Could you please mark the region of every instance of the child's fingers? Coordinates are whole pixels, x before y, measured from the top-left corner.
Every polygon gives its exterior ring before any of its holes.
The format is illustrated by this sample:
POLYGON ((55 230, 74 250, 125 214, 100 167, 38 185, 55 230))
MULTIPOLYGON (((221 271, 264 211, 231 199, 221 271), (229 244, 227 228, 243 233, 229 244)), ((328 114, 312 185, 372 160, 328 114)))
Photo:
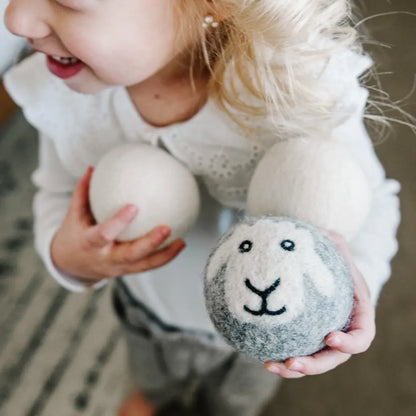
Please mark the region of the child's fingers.
POLYGON ((79 222, 85 223, 86 221, 90 224, 93 219, 89 207, 89 185, 94 168, 91 166, 89 166, 85 173, 80 179, 77 184, 73 192, 70 207, 70 211, 75 217, 79 222))
POLYGON ((172 244, 156 253, 149 256, 135 263, 125 266, 123 270, 122 274, 139 273, 148 270, 154 269, 163 266, 179 254, 179 253, 185 246, 185 242, 180 239, 179 240, 175 240, 172 244))
POLYGON ((287 368, 292 371, 297 371, 307 375, 318 375, 330 371, 348 360, 351 356, 351 354, 347 354, 333 349, 326 349, 308 357, 297 357, 289 359, 285 362, 287 368))
POLYGON ((367 350, 370 346, 376 335, 375 315, 374 307, 368 299, 361 301, 360 298, 360 293, 356 293, 356 300, 355 302, 350 325, 346 333, 338 331, 332 333, 327 336, 326 341, 327 345, 340 351, 351 354, 361 353, 367 350))
POLYGON ((107 220, 88 229, 86 235, 87 241, 94 247, 103 247, 114 241, 116 237, 120 234, 135 217, 137 214, 138 210, 136 206, 129 204, 116 213, 115 215, 107 220))
POLYGON ((117 264, 136 263, 146 257, 155 252, 165 239, 170 235, 171 231, 169 227, 165 226, 160 226, 155 228, 145 235, 131 242, 122 243, 112 249, 112 261, 117 264))
POLYGON ((375 331, 369 331, 365 329, 360 328, 347 332, 349 333, 338 332, 330 334, 326 339, 326 344, 332 348, 345 353, 352 354, 356 354, 364 352, 368 350, 375 336, 375 331))
POLYGON ((306 375, 299 372, 289 370, 285 365, 284 363, 278 362, 266 362, 265 364, 265 368, 269 371, 281 377, 289 379, 295 379, 304 377, 306 375))

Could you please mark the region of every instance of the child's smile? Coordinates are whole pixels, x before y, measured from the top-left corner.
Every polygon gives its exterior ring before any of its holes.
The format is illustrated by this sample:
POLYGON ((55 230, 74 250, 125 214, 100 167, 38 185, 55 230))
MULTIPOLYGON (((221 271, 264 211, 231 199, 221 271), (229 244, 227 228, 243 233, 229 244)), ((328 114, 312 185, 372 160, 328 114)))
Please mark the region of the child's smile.
POLYGON ((49 70, 55 75, 63 79, 66 79, 76 75, 84 68, 85 64, 81 61, 76 58, 65 58, 54 56, 47 56, 47 65, 49 70))

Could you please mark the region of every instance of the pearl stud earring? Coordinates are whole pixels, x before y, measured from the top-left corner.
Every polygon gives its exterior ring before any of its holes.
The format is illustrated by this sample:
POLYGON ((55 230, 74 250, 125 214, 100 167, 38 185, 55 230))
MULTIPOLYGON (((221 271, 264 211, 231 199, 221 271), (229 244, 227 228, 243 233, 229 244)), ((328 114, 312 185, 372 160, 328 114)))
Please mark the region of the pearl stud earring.
POLYGON ((203 23, 202 24, 203 28, 207 29, 207 28, 211 27, 213 28, 217 28, 219 24, 218 22, 214 21, 214 20, 213 16, 209 15, 208 14, 205 18, 203 23))

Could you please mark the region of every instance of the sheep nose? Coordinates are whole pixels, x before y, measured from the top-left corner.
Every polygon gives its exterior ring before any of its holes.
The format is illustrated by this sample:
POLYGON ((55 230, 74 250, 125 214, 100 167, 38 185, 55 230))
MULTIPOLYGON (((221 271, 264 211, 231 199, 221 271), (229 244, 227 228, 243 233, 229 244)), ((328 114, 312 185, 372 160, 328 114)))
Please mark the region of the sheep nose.
POLYGON ((286 308, 285 306, 278 310, 272 311, 268 309, 267 301, 267 297, 279 286, 280 282, 280 278, 278 278, 270 287, 262 291, 253 286, 249 279, 245 279, 245 284, 249 290, 261 297, 262 303, 260 309, 256 311, 251 309, 244 305, 244 310, 249 313, 255 316, 269 315, 274 316, 280 315, 286 312, 286 308))
POLYGON ((254 293, 261 297, 262 298, 267 298, 280 284, 280 278, 278 278, 270 287, 262 291, 253 286, 249 279, 246 279, 245 282, 246 287, 254 293))

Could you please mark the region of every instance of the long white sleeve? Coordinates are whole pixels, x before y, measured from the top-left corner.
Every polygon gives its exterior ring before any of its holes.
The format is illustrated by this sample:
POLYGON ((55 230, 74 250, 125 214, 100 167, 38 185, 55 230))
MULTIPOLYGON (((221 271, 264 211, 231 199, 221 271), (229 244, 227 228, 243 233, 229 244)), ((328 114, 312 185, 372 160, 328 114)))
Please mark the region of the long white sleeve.
POLYGON ((363 120, 364 109, 369 94, 364 88, 360 87, 357 79, 352 87, 356 92, 354 100, 349 102, 349 106, 353 105, 355 111, 344 123, 335 129, 334 138, 345 144, 360 164, 366 174, 372 190, 372 203, 369 215, 358 235, 349 244, 355 264, 365 278, 370 290, 373 304, 376 305, 381 290, 385 282, 389 279, 391 272, 390 262, 398 250, 398 243, 396 237, 397 230, 400 222, 400 202, 398 196, 401 187, 399 182, 393 179, 387 179, 383 168, 375 152, 373 144, 366 130, 363 120))
POLYGON ((68 173, 62 165, 54 145, 53 141, 40 134, 39 139, 39 161, 38 168, 32 173, 31 180, 38 189, 33 201, 35 248, 42 259, 48 271, 55 280, 61 285, 70 291, 79 292, 85 291, 91 288, 98 288, 103 286, 106 281, 104 280, 94 285, 89 287, 74 278, 63 273, 56 268, 51 260, 50 251, 50 246, 54 235, 60 226, 66 214, 70 203, 72 192, 76 184, 75 178, 68 173))

